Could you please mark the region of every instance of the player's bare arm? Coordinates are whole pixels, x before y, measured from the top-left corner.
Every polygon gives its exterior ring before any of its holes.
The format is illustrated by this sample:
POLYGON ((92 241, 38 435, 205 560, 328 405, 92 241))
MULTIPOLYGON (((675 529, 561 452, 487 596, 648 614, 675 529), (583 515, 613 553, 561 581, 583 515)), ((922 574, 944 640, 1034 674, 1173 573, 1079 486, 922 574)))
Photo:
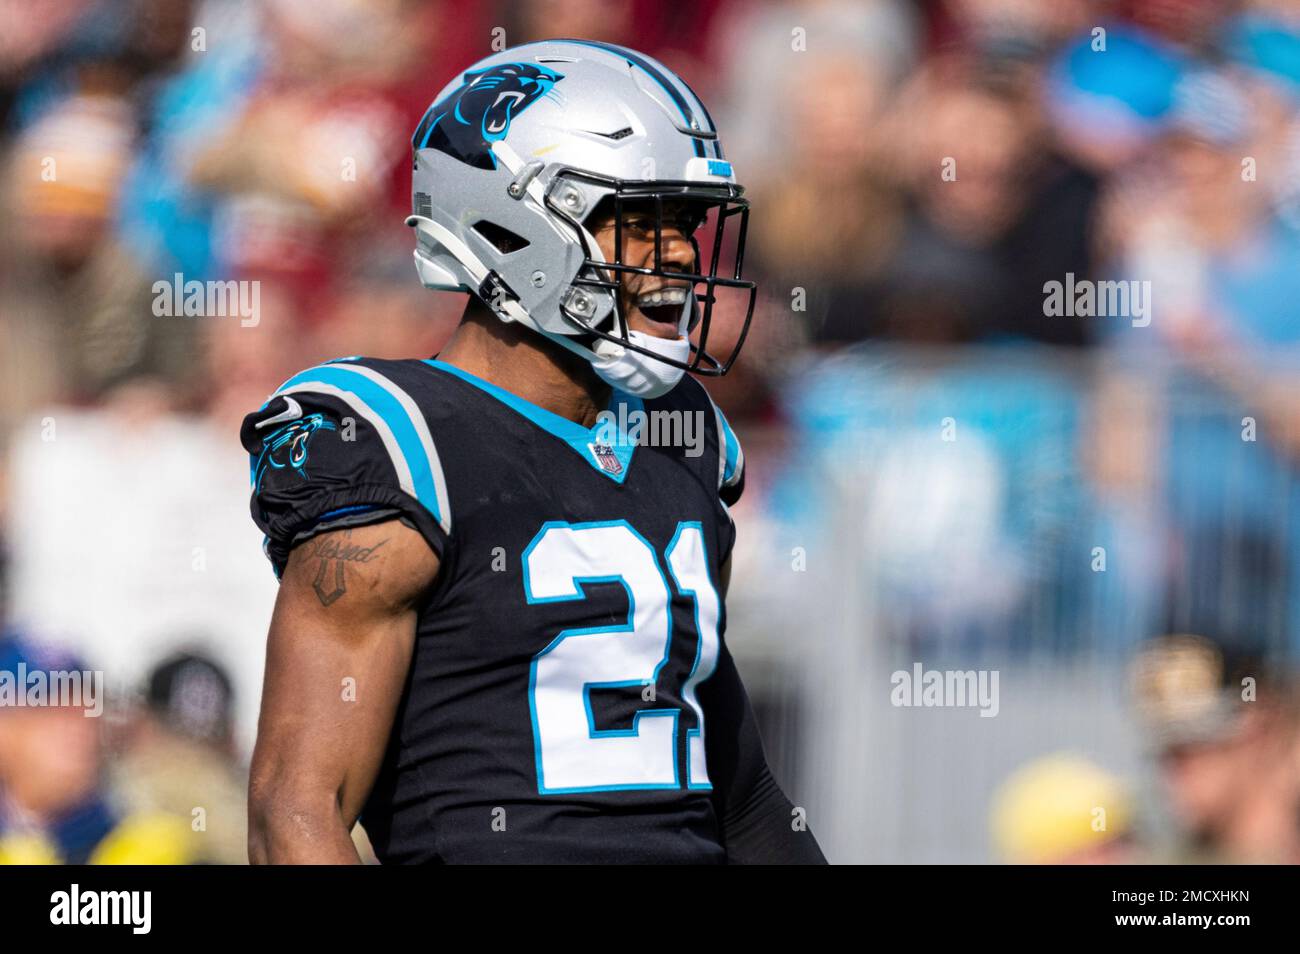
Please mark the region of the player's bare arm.
POLYGON ((359 863, 350 833, 373 782, 388 739, 410 661, 416 626, 416 606, 438 573, 438 561, 420 535, 399 521, 392 521, 320 534, 293 549, 285 569, 269 633, 264 691, 249 791, 249 852, 252 863, 359 863))

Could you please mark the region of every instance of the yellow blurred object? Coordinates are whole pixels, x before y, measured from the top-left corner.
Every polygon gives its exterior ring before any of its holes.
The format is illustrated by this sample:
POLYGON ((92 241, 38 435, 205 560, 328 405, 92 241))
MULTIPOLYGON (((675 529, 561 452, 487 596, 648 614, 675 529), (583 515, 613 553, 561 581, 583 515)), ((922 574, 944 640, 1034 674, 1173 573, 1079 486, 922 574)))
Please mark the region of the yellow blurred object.
MULTIPOLYGON (((97 846, 87 862, 94 865, 186 865, 195 862, 194 837, 184 819, 163 813, 137 813, 121 821, 97 846)), ((0 865, 59 865, 65 863, 55 844, 39 833, 23 832, 0 836, 0 865)))
POLYGON ((39 834, 27 833, 18 833, 0 837, 0 865, 60 865, 61 860, 53 844, 39 834))
POLYGON ((1013 773, 1000 787, 993 799, 992 826, 996 848, 1003 859, 1011 863, 1034 864, 1074 861, 1077 856, 1107 844, 1129 832, 1132 819, 1132 802, 1121 780, 1080 756, 1056 754, 1032 762, 1013 773))
POLYGON ((114 787, 132 813, 163 814, 184 820, 193 819, 196 807, 203 806, 205 815, 203 831, 189 831, 190 843, 203 862, 221 864, 247 864, 247 840, 246 817, 247 780, 224 756, 209 747, 170 734, 154 734, 146 745, 139 745, 118 759, 112 767, 114 787))
POLYGON ((122 822, 97 846, 90 859, 90 865, 182 865, 191 863, 193 859, 191 831, 183 819, 159 813, 133 815, 122 822))

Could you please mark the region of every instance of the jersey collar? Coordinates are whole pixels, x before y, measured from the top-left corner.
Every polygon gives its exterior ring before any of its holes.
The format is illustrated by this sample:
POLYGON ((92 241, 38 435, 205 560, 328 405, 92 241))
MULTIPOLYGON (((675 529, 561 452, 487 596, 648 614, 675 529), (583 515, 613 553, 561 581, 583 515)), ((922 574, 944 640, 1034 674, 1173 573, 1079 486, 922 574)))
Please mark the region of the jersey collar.
POLYGON ((636 444, 627 434, 628 421, 636 419, 632 413, 643 411, 643 399, 613 388, 607 412, 612 418, 600 420, 591 428, 585 428, 573 421, 556 414, 460 368, 436 359, 426 359, 424 363, 473 385, 565 443, 599 473, 619 484, 623 483, 630 468, 636 444))

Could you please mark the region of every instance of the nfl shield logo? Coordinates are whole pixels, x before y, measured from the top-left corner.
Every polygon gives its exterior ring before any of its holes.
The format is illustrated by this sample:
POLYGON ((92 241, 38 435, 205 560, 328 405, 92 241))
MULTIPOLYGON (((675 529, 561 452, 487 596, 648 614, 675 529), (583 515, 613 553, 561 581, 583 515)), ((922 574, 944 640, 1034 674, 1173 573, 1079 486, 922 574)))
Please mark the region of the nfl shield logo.
POLYGON ((623 468, 611 445, 600 443, 593 443, 588 446, 604 471, 613 475, 621 474, 623 468))

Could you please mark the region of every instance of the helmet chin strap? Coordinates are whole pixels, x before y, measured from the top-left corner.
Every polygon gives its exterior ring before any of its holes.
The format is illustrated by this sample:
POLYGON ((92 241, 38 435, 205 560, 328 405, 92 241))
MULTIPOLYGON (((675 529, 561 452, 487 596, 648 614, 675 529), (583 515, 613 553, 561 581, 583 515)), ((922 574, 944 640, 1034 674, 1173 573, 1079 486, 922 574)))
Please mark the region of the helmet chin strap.
MULTIPOLYGON (((592 365, 597 375, 608 384, 622 391, 640 397, 653 399, 668 393, 679 383, 685 372, 683 368, 635 350, 624 348, 607 341, 601 342, 611 346, 609 354, 602 354, 592 365)), ((690 356, 690 340, 684 336, 672 339, 665 339, 634 330, 626 334, 630 343, 679 364, 688 363, 690 356)))
MULTIPOLYGON (((673 364, 684 365, 690 361, 689 329, 696 302, 695 292, 690 289, 678 321, 678 337, 663 338, 627 327, 625 319, 616 311, 615 315, 621 321, 629 343, 667 359, 663 362, 652 356, 599 337, 590 349, 582 348, 580 353, 595 353, 595 360, 588 358, 598 376, 613 387, 639 397, 653 399, 668 393, 679 383, 684 374, 684 368, 673 364)), ((566 336, 551 336, 565 339, 561 344, 575 351, 580 347, 566 336)))
MULTIPOLYGON (((654 399, 668 393, 678 384, 684 374, 684 369, 605 339, 597 339, 594 351, 578 343, 570 336, 542 332, 550 339, 587 360, 595 372, 604 382, 621 391, 641 398, 654 399)), ((630 343, 671 360, 685 364, 690 359, 690 343, 686 336, 670 339, 661 338, 638 331, 630 331, 627 336, 630 343)))

